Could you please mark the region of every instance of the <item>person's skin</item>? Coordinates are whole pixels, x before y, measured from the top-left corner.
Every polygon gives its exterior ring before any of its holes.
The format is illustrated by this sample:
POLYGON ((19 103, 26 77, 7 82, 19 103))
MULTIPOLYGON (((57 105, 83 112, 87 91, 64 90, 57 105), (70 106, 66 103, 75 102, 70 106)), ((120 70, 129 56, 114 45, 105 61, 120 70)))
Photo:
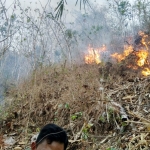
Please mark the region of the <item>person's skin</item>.
POLYGON ((45 139, 42 143, 40 143, 36 148, 36 143, 34 143, 36 142, 32 143, 31 148, 33 150, 64 150, 64 145, 65 144, 54 141, 50 144, 49 145, 45 139))

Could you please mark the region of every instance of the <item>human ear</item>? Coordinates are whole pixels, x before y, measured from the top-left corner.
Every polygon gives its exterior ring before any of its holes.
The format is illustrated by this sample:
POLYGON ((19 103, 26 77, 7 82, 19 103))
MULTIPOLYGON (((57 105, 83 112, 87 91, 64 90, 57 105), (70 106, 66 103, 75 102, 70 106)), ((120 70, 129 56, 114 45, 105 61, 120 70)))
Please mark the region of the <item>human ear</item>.
POLYGON ((37 143, 33 142, 31 144, 31 150, 36 150, 36 144, 37 143))

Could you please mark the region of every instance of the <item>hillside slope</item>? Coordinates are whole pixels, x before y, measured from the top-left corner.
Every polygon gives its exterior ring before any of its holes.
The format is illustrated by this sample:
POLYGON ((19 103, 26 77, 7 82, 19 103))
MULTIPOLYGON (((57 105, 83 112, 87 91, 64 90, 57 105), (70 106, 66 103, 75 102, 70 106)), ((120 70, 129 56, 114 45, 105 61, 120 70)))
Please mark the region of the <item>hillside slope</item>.
POLYGON ((130 149, 150 149, 150 81, 150 77, 142 77, 132 70, 128 70, 120 65, 115 65, 108 63, 104 65, 76 65, 71 68, 67 67, 54 66, 52 67, 46 67, 35 72, 25 81, 19 84, 17 88, 13 89, 9 92, 9 97, 13 98, 13 101, 7 110, 8 114, 5 120, 1 120, 1 135, 7 134, 9 136, 13 136, 16 140, 16 144, 9 148, 11 149, 15 146, 18 145, 24 148, 30 145, 31 137, 39 131, 39 128, 48 123, 55 123, 63 127, 67 131, 70 141, 68 150, 76 150, 74 149, 83 150, 104 150, 114 148, 114 150, 130 149), (23 141, 26 142, 22 145, 18 143, 23 141))

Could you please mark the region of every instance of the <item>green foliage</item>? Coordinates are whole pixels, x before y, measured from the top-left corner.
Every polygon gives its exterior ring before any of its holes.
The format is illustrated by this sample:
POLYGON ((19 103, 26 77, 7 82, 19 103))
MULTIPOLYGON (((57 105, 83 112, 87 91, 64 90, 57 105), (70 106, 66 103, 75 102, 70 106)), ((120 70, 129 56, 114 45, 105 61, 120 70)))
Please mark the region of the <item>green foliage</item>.
POLYGON ((69 109, 70 107, 68 103, 66 103, 65 106, 66 109, 69 109))
POLYGON ((73 121, 77 119, 78 117, 78 116, 74 114, 74 115, 71 116, 71 118, 73 121))
POLYGON ((129 125, 128 124, 127 122, 122 122, 122 126, 124 127, 129 125))
POLYGON ((83 128, 82 133, 82 139, 87 140, 88 138, 88 136, 90 128, 94 125, 89 123, 83 128))
POLYGON ((71 118, 73 121, 81 117, 82 116, 82 112, 76 112, 75 114, 71 115, 71 118))
POLYGON ((129 11, 130 3, 127 1, 120 1, 122 2, 118 3, 118 11, 121 15, 126 16, 127 16, 129 12, 127 11, 129 11))
POLYGON ((54 118, 54 121, 58 121, 58 119, 56 118, 54 118))
POLYGON ((77 31, 76 30, 68 29, 65 31, 65 35, 67 39, 72 39, 77 33, 77 31))
POLYGON ((27 17, 27 22, 28 24, 31 20, 30 17, 27 17))
POLYGON ((15 21, 17 17, 16 14, 12 14, 10 20, 12 22, 14 22, 15 21))
POLYGON ((88 138, 88 134, 87 130, 83 130, 82 135, 82 139, 87 140, 88 138))
POLYGON ((101 116, 99 119, 100 121, 104 123, 105 121, 106 123, 106 121, 105 117, 101 116))
POLYGON ((36 128, 36 132, 40 132, 40 128, 36 128))

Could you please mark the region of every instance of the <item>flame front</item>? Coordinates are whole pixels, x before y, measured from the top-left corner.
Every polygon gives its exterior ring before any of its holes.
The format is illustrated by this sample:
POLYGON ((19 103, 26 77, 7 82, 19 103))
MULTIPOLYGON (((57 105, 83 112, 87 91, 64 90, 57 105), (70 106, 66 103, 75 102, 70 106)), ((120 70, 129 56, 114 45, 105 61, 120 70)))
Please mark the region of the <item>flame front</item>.
POLYGON ((149 76, 150 74, 150 69, 148 68, 144 68, 144 71, 143 69, 142 73, 144 76, 149 76))
POLYGON ((85 63, 88 64, 96 63, 97 64, 101 63, 100 53, 105 51, 106 50, 106 46, 104 44, 101 48, 95 49, 89 46, 88 49, 88 53, 89 54, 85 55, 85 63))
MULTIPOLYGON (((145 76, 146 76, 150 75, 150 67, 146 67, 150 65, 149 58, 150 60, 150 56, 149 49, 150 41, 148 39, 148 35, 147 35, 143 32, 139 32, 139 34, 142 38, 140 47, 138 47, 138 50, 134 50, 134 47, 131 45, 126 45, 124 46, 124 50, 122 54, 117 53, 117 52, 111 55, 111 57, 117 59, 118 62, 121 62, 123 60, 133 52, 134 52, 133 55, 135 55, 137 59, 138 60, 136 60, 133 58, 136 62, 132 64, 128 64, 128 67, 133 69, 136 70, 140 68, 143 69, 141 73, 145 76)), ((88 49, 88 53, 89 54, 85 55, 85 63, 88 64, 96 63, 97 64, 101 63, 101 57, 103 56, 102 53, 106 51, 106 46, 104 45, 101 47, 96 49, 89 46, 88 49)))
POLYGON ((149 42, 148 44, 146 40, 148 38, 148 34, 147 36, 144 32, 140 31, 139 34, 142 38, 141 42, 146 48, 148 51, 148 46, 149 42))
MULTIPOLYGON (((148 56, 149 54, 147 50, 142 50, 138 52, 137 55, 139 58, 139 60, 137 62, 138 66, 142 67, 146 64, 149 64, 147 62, 148 56)), ((142 74, 145 76, 149 76, 150 74, 150 68, 144 67, 143 71, 142 69, 142 74)))
MULTIPOLYGON (((136 51, 135 54, 136 55, 138 59, 136 63, 137 65, 138 66, 131 65, 133 64, 128 65, 128 67, 134 69, 138 69, 138 67, 136 66, 143 67, 142 73, 145 77, 146 76, 150 75, 150 68, 144 67, 148 65, 149 65, 148 60, 148 56, 150 55, 149 53, 149 49, 148 44, 149 46, 150 42, 147 41, 148 35, 147 35, 143 32, 140 31, 139 34, 142 38, 141 42, 145 48, 145 49, 143 48, 136 51)), ((111 55, 114 58, 118 60, 118 62, 120 62, 126 58, 126 57, 132 53, 134 48, 132 47, 134 46, 124 46, 124 52, 121 54, 115 53, 111 55)))
POLYGON ((141 51, 138 51, 136 55, 137 55, 139 59, 138 58, 137 65, 141 67, 145 65, 143 64, 145 64, 148 57, 148 51, 144 50, 139 50, 141 51))
POLYGON ((125 44, 124 49, 125 49, 123 53, 124 54, 121 54, 115 53, 111 55, 112 57, 117 59, 119 62, 123 60, 133 51, 133 47, 131 46, 126 46, 125 44))

